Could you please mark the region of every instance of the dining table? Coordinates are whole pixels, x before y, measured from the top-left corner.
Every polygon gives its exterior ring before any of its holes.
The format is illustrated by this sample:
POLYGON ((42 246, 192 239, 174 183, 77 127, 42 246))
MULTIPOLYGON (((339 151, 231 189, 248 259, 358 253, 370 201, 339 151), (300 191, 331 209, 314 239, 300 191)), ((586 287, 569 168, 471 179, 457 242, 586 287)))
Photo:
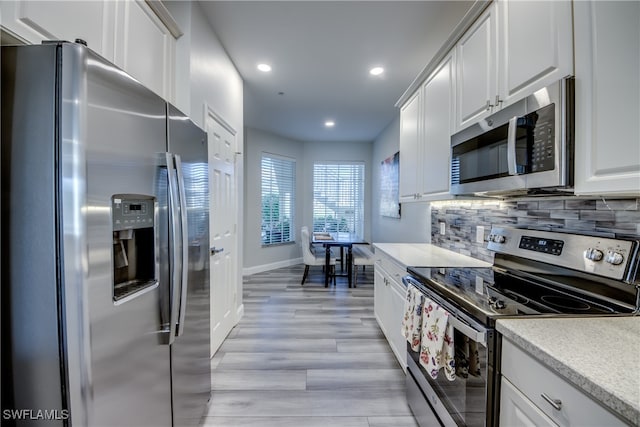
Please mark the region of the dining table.
POLYGON ((328 287, 330 276, 329 272, 330 270, 331 248, 338 247, 343 251, 346 249, 346 256, 347 270, 346 274, 337 274, 334 270, 334 275, 340 277, 347 277, 348 281, 348 287, 352 288, 352 248, 354 244, 369 244, 365 240, 354 233, 342 232, 313 232, 312 244, 322 244, 325 249, 325 287, 328 287))

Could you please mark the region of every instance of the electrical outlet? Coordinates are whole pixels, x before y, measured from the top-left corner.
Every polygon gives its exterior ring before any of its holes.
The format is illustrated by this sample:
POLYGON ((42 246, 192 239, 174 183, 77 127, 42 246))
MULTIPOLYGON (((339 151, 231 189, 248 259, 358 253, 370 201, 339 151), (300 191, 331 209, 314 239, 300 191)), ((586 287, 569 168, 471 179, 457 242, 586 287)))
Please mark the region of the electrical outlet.
POLYGON ((483 294, 484 292, 484 282, 481 276, 476 276, 475 291, 479 294, 483 294))
POLYGON ((476 242, 479 243, 484 243, 484 226, 477 226, 476 229, 476 242))
POLYGON ((441 235, 445 235, 446 229, 446 224, 444 222, 440 222, 439 224, 440 228, 440 233, 441 235))

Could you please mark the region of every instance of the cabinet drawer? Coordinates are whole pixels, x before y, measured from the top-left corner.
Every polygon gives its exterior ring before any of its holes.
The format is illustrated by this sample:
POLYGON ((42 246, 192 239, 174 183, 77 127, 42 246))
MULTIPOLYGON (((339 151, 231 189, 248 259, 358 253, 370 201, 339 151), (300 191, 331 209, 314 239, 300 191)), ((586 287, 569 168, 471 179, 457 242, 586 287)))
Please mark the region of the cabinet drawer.
POLYGON ((529 355, 510 341, 504 338, 502 350, 502 375, 557 424, 561 426, 611 426, 626 425, 621 420, 588 396, 529 355), (547 396, 550 400, 557 400, 561 401, 559 409, 555 409, 543 396, 547 396))
POLYGON ((406 267, 398 263, 390 257, 384 254, 378 250, 375 252, 376 256, 376 261, 375 266, 383 269, 389 278, 401 284, 402 277, 407 274, 406 267))

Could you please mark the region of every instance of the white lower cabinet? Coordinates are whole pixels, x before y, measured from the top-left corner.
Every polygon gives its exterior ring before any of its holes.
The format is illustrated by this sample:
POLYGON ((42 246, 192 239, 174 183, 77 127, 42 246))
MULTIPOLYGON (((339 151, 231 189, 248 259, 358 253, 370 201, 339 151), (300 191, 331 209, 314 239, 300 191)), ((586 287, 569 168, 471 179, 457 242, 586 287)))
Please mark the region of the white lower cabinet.
POLYGON ((393 352, 404 370, 406 367, 406 341, 401 332, 402 319, 404 307, 405 292, 401 280, 406 268, 396 263, 388 257, 376 254, 378 258, 375 265, 374 288, 374 310, 376 319, 388 342, 393 352))
POLYGON ((513 426, 558 426, 536 406, 509 381, 504 376, 501 381, 500 421, 500 425, 504 427, 513 426))
POLYGON ((597 402, 539 362, 509 340, 504 339, 502 350, 502 371, 500 401, 500 426, 504 427, 529 425, 534 426, 580 426, 584 427, 617 426, 625 426, 624 422, 597 402))

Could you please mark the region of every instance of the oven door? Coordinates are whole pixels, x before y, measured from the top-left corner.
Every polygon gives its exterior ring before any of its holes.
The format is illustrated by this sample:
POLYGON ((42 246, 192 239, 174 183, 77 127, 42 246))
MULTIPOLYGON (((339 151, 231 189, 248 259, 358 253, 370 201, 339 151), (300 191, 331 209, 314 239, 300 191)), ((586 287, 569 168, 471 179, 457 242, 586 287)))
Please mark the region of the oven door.
POLYGON ((421 423, 420 419, 427 420, 428 416, 424 414, 426 408, 423 400, 420 405, 415 388, 419 388, 428 404, 443 426, 486 426, 492 424, 493 412, 493 397, 495 380, 494 359, 495 353, 493 349, 495 332, 466 315, 438 296, 421 287, 417 287, 427 296, 450 313, 449 320, 454 329, 454 339, 456 370, 456 378, 452 381, 448 380, 442 370, 435 380, 420 364, 419 353, 412 351, 410 345, 407 345, 407 393, 410 405, 419 424, 432 426, 433 422, 421 423))

